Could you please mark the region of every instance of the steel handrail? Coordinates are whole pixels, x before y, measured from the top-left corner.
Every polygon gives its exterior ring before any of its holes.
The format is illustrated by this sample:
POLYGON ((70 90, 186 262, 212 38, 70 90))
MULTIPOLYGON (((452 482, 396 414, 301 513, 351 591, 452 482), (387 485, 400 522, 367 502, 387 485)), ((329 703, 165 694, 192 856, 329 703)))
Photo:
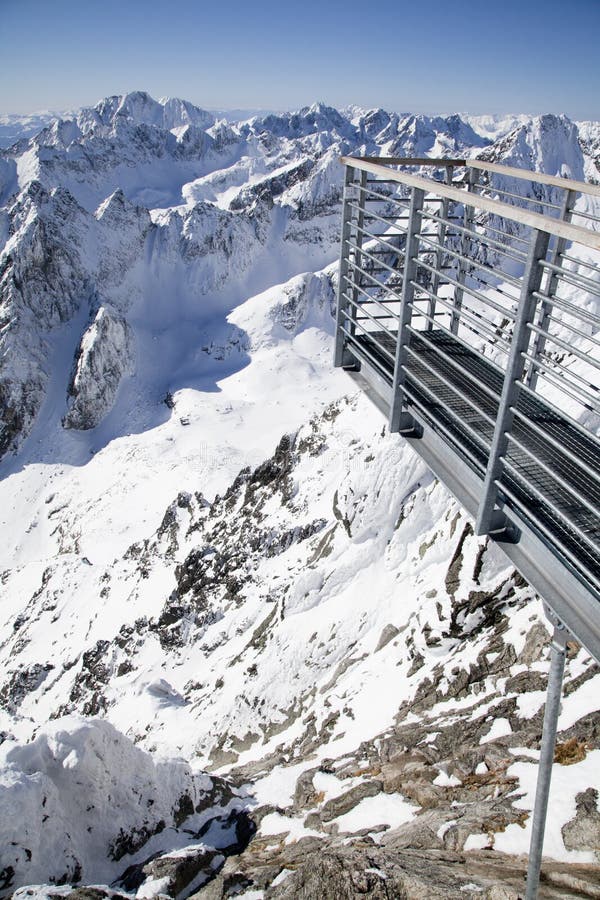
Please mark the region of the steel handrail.
MULTIPOLYGON (((519 208, 503 202, 478 195, 442 182, 434 182, 420 176, 388 169, 380 163, 373 163, 361 158, 343 156, 339 159, 344 165, 374 174, 384 173, 392 180, 423 191, 427 194, 433 193, 481 211, 497 215, 502 218, 507 218, 526 226, 579 244, 600 251, 600 233, 574 225, 559 219, 552 219, 541 214, 519 208)), ((569 184, 579 184, 579 182, 565 182, 562 187, 569 188, 569 184)), ((600 186, 597 193, 600 197, 600 186)))

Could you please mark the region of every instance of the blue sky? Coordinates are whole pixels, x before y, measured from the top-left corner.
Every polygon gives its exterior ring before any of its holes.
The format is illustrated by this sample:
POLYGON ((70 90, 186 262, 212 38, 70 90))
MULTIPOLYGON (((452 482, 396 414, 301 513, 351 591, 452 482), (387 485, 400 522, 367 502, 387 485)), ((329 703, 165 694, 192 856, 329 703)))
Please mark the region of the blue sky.
POLYGON ((301 2, 213 0, 0 0, 0 112, 29 112, 46 108, 64 109, 93 104, 103 96, 141 89, 155 96, 179 96, 206 107, 292 109, 321 99, 332 105, 382 106, 390 110, 435 113, 563 112, 575 119, 600 119, 600 0, 473 0, 464 4, 438 0, 360 0, 305 0, 301 2))

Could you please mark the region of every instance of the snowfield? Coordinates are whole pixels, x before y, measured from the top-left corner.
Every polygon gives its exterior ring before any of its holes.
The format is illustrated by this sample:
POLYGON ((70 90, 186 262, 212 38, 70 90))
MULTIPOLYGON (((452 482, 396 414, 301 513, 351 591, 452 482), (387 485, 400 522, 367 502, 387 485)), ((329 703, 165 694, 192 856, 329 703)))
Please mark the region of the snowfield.
MULTIPOLYGON (((516 897, 528 847, 548 664, 548 630, 539 600, 494 544, 478 539, 461 508, 332 361, 343 154, 474 156, 578 178, 599 177, 600 123, 571 123, 565 117, 429 117, 323 106, 228 123, 181 100, 158 101, 140 93, 109 98, 0 151, 0 596, 3 612, 0 633, 0 897, 67 897, 73 884, 96 885, 100 896, 315 897, 324 886, 354 895, 423 897, 516 897)), ((597 880, 600 848, 598 667, 580 646, 569 648, 548 828, 548 897, 575 896, 597 880)))

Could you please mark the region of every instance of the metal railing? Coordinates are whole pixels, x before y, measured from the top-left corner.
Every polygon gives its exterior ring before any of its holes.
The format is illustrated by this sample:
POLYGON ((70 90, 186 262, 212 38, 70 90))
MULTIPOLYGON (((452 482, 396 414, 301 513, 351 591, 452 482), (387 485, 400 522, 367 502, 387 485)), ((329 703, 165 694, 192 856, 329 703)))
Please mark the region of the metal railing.
POLYGON ((390 430, 403 433, 476 520, 476 533, 495 538, 546 602, 555 629, 528 877, 527 900, 536 897, 567 635, 570 631, 600 662, 600 187, 476 160, 343 158, 346 168, 336 330, 335 365, 347 368, 389 417, 390 430))

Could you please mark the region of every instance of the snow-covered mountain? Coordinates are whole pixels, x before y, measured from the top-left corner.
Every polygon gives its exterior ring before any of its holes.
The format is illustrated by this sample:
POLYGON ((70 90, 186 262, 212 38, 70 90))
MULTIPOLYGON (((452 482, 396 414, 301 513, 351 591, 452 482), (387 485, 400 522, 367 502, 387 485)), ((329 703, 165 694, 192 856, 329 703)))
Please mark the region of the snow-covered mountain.
MULTIPOLYGON (((0 153, 0 434, 2 734, 0 887, 4 896, 30 882, 115 884, 100 896, 129 895, 287 897, 343 896, 510 897, 520 888, 520 863, 501 855, 526 852, 547 672, 547 631, 538 601, 493 545, 475 538, 470 522, 425 467, 330 363, 342 177, 339 154, 473 156, 583 178, 597 172, 600 125, 547 116, 492 125, 454 116, 433 118, 323 105, 227 123, 188 103, 136 94, 109 98, 0 153)), ((584 890, 599 849, 597 668, 579 647, 569 655, 555 786, 563 802, 553 807, 547 842, 550 883, 584 890)), ((64 896, 68 887, 32 888, 33 896, 64 896)))

